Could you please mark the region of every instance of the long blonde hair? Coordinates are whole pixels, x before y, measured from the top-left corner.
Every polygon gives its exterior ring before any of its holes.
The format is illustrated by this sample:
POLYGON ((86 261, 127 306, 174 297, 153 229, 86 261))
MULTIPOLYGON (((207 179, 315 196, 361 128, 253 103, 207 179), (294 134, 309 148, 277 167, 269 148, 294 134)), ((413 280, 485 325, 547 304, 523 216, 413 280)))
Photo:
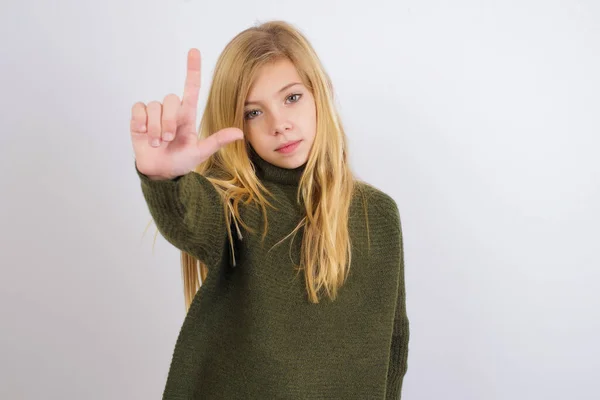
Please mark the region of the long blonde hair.
MULTIPOLYGON (((217 61, 205 109, 200 123, 199 136, 202 139, 226 127, 236 127, 244 130, 244 103, 257 72, 263 65, 285 57, 294 64, 304 84, 313 94, 316 106, 317 124, 315 139, 303 174, 299 183, 298 198, 304 205, 306 214, 290 235, 304 227, 299 270, 304 270, 306 287, 309 301, 319 303, 319 290, 324 290, 333 301, 347 277, 352 256, 348 222, 351 201, 355 190, 363 188, 355 178, 348 163, 347 139, 335 106, 332 83, 313 48, 303 34, 295 27, 285 21, 270 21, 247 29, 238 34, 228 43, 217 61)), ((254 202, 261 207, 265 220, 263 241, 267 233, 266 205, 271 206, 264 194, 272 195, 257 178, 250 159, 246 141, 236 141, 223 147, 194 170, 208 178, 222 196, 224 202, 229 243, 233 253, 232 218, 240 236, 238 223, 253 232, 240 218, 239 201, 247 204, 254 202), (206 175, 206 171, 224 171, 228 179, 206 175)), ((186 311, 208 273, 207 266, 201 261, 182 250, 181 261, 186 311)))

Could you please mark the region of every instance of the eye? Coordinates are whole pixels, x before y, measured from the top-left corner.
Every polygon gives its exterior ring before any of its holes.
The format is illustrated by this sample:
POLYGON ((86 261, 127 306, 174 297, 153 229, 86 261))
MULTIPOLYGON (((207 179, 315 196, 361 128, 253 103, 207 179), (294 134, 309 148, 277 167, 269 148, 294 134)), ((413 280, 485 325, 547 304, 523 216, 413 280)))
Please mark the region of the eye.
POLYGON ((258 115, 251 113, 259 112, 259 110, 249 110, 245 115, 245 119, 252 119, 258 115))
MULTIPOLYGON (((255 109, 256 110, 251 110, 245 113, 244 117, 246 120, 250 120, 260 115, 255 113, 260 113, 260 111, 255 109)), ((303 95, 300 93, 295 93, 290 95, 285 99, 288 100, 292 99, 290 103, 294 103, 298 102, 303 95)))
POLYGON ((298 102, 302 96, 302 94, 300 93, 297 93, 293 94, 287 97, 287 99, 294 98, 296 96, 298 96, 297 100, 291 101, 294 102, 298 102))

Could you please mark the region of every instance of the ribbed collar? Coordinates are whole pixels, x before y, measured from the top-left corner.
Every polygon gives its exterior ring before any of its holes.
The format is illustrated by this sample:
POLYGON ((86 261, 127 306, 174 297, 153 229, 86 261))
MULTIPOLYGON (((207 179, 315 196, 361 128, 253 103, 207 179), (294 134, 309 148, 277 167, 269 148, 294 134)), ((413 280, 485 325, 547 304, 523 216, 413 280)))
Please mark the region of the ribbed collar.
POLYGON ((261 180, 267 181, 280 184, 297 186, 305 169, 307 163, 293 169, 289 169, 276 166, 268 162, 259 156, 250 144, 248 144, 248 151, 249 157, 255 166, 257 177, 261 180))

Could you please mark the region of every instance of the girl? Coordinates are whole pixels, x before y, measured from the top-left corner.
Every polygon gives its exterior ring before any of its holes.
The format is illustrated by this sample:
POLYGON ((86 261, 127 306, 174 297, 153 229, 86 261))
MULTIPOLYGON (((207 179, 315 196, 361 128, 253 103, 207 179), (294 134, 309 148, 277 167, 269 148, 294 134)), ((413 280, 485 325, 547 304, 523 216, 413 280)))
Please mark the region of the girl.
POLYGON ((188 54, 186 83, 182 99, 171 93, 162 102, 136 103, 132 109, 131 132, 136 161, 135 166, 151 216, 165 239, 181 250, 187 313, 175 347, 162 399, 399 399, 407 365, 409 326, 405 303, 403 246, 398 206, 389 195, 355 178, 349 166, 347 140, 335 105, 332 84, 314 50, 302 33, 286 22, 272 21, 243 31, 230 41, 218 59, 198 135, 195 125, 200 82, 200 53, 194 48, 188 54))

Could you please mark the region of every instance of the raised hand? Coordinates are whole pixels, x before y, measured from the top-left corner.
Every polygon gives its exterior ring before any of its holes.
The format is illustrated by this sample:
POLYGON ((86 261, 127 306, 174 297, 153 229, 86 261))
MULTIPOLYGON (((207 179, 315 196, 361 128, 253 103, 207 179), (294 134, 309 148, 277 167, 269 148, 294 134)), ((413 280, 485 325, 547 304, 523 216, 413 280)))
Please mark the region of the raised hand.
POLYGON ((199 139, 196 124, 197 108, 201 79, 201 62, 199 50, 193 48, 188 52, 187 65, 187 72, 182 101, 176 94, 170 94, 165 97, 162 104, 156 100, 147 104, 140 102, 133 104, 130 128, 137 169, 152 179, 171 179, 194 170, 196 166, 204 161, 223 146, 236 140, 244 139, 243 132, 237 128, 226 128, 219 131, 202 140, 199 139))

